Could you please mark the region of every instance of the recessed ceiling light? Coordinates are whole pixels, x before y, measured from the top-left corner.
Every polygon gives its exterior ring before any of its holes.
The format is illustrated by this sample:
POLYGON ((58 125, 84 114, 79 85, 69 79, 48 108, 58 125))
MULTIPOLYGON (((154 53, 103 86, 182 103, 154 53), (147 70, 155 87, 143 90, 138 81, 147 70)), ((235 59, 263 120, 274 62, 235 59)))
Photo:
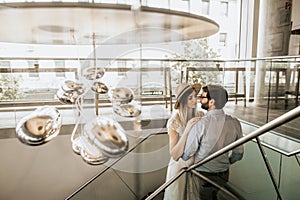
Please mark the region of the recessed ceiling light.
POLYGON ((61 26, 55 25, 40 25, 42 26, 38 26, 38 28, 44 31, 55 33, 62 33, 75 32, 75 29, 70 27, 61 26))

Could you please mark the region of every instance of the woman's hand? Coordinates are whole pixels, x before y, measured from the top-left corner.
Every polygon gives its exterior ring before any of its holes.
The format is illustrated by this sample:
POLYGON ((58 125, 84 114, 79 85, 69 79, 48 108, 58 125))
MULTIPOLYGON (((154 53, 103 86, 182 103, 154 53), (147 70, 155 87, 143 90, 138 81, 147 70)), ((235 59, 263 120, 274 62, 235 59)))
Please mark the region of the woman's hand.
POLYGON ((200 117, 195 117, 191 119, 187 122, 187 124, 183 134, 184 137, 187 137, 188 134, 191 129, 194 125, 196 123, 202 118, 200 117))
POLYGON ((195 117, 191 119, 190 119, 187 124, 187 127, 191 127, 202 118, 200 117, 195 117))

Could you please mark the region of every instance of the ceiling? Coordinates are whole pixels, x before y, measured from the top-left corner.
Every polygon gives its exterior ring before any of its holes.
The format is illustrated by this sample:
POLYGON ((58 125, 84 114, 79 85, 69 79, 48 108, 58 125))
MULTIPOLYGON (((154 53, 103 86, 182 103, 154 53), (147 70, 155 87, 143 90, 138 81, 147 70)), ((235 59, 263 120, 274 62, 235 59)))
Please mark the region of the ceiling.
POLYGON ((118 44, 159 43, 188 40, 201 38, 209 36, 218 32, 219 28, 218 24, 212 20, 205 17, 182 12, 158 8, 142 7, 134 9, 129 5, 90 3, 51 2, 29 3, 21 2, 23 3, 2 3, 0 9, 0 22, 2 26, 0 34, 0 42, 35 44, 56 44, 60 45, 65 44, 69 45, 80 44, 118 44))

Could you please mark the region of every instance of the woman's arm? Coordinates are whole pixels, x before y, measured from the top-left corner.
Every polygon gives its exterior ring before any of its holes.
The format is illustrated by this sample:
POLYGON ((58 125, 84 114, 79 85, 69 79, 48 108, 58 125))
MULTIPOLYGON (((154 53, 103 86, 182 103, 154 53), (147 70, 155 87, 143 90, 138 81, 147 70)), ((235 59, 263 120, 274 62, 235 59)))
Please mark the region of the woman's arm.
POLYGON ((179 138, 179 134, 174 129, 170 128, 169 128, 168 132, 169 138, 169 150, 170 154, 174 160, 177 160, 178 158, 178 152, 177 154, 176 149, 178 149, 178 145, 177 145, 179 138))
POLYGON ((189 132, 193 125, 201 118, 198 117, 194 117, 196 118, 193 118, 188 122, 183 134, 181 137, 182 138, 179 138, 179 134, 174 130, 170 128, 169 131, 169 138, 170 154, 173 158, 173 159, 177 161, 182 155, 184 151, 185 145, 187 138, 189 132))

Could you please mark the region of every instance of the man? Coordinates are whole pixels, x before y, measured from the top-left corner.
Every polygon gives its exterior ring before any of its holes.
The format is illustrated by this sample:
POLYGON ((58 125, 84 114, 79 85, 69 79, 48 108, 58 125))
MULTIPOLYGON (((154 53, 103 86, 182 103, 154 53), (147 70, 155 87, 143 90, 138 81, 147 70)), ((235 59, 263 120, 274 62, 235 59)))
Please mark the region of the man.
MULTIPOLYGON (((201 107, 207 111, 206 115, 192 127, 189 133, 182 158, 186 160, 194 156, 196 163, 208 156, 242 137, 242 132, 240 123, 237 119, 225 114, 223 108, 228 100, 228 93, 221 85, 208 85, 202 88, 200 99, 201 107)), ((211 180, 222 186, 224 186, 228 180, 229 176, 229 168, 230 164, 242 159, 244 149, 242 145, 212 160, 207 163, 196 168, 197 171, 211 180)), ((190 173, 188 177, 188 184, 187 188, 189 199, 219 199, 218 189, 194 174, 190 173)))

